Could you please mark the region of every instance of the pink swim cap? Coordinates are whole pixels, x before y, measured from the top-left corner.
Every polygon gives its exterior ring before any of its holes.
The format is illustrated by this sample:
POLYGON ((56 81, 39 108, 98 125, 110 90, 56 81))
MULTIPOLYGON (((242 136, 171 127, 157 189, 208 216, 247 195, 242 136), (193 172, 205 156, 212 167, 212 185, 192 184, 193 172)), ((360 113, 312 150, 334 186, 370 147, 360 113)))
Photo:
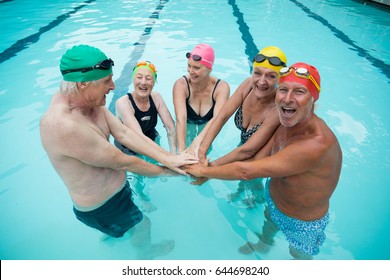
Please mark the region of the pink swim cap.
POLYGON ((315 102, 318 100, 320 91, 320 76, 318 71, 315 67, 308 64, 301 62, 299 62, 294 64, 289 67, 282 68, 280 71, 280 76, 279 83, 288 82, 296 82, 301 84, 305 86, 309 91, 313 97, 315 102), (307 70, 308 74, 304 75, 298 74, 305 71, 300 71, 300 68, 303 68, 307 70))
POLYGON ((215 58, 214 51, 212 47, 210 45, 201 43, 201 44, 196 45, 192 51, 189 56, 187 54, 187 58, 191 58, 195 61, 197 61, 209 68, 211 69, 213 65, 215 58), (198 55, 201 59, 199 61, 198 55))

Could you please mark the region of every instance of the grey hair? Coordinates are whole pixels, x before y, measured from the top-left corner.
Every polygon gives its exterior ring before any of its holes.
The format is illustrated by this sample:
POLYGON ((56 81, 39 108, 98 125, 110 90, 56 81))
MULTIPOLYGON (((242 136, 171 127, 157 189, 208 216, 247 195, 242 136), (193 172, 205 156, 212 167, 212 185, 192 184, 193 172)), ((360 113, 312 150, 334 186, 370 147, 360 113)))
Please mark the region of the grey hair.
MULTIPOLYGON (((77 83, 80 83, 78 82, 73 82, 62 80, 60 86, 60 92, 65 95, 76 94, 78 94, 79 93, 77 83)), ((92 81, 84 82, 87 86, 89 84, 94 85, 98 85, 102 82, 104 78, 100 78, 102 79, 92 81)))

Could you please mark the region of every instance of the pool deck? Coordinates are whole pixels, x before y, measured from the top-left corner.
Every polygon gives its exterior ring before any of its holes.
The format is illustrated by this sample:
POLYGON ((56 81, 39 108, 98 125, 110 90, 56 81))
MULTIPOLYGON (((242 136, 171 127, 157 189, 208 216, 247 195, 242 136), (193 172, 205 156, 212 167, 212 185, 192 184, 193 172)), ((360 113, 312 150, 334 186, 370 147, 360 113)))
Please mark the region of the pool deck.
POLYGON ((385 5, 390 6, 390 0, 371 0, 371 2, 374 2, 385 5))

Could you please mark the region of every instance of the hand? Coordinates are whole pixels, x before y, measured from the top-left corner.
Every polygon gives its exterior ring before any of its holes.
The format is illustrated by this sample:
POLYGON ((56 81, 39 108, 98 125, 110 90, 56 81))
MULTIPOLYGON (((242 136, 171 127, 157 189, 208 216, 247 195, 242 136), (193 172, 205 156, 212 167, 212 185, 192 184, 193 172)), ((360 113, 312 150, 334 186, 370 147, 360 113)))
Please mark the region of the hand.
POLYGON ((195 185, 199 186, 208 181, 210 179, 206 177, 200 177, 197 167, 207 167, 209 163, 209 159, 207 158, 203 163, 199 163, 195 165, 190 165, 184 166, 184 170, 186 170, 187 172, 187 173, 191 174, 192 179, 194 179, 195 180, 191 182, 191 185, 195 185), (188 171, 189 170, 193 170, 192 171, 188 171))
POLYGON ((202 169, 208 167, 209 160, 208 158, 202 163, 200 163, 189 165, 184 166, 183 168, 185 172, 195 177, 199 177, 195 180, 202 183, 199 184, 199 185, 203 183, 209 179, 206 179, 200 180, 200 178, 205 178, 207 177, 202 177, 202 169))
POLYGON ((195 177, 191 176, 193 177, 191 178, 195 180, 191 181, 192 186, 193 185, 197 185, 199 186, 208 181, 210 179, 207 177, 195 177))
POLYGON ((182 153, 178 155, 168 155, 167 158, 165 166, 174 171, 180 174, 185 175, 186 175, 185 171, 184 171, 178 167, 180 167, 186 165, 190 165, 198 163, 200 161, 194 156, 186 153, 182 153))

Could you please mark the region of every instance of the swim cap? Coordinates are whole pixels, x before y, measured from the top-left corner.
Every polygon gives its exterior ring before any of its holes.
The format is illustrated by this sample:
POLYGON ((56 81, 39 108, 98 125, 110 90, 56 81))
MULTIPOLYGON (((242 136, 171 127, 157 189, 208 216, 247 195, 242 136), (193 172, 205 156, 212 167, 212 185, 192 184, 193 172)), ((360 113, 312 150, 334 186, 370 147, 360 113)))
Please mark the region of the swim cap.
POLYGON ((319 97, 319 93, 320 91, 315 85, 309 78, 297 76, 300 74, 294 73, 297 70, 295 69, 302 68, 306 69, 318 85, 319 88, 320 86, 320 76, 318 71, 315 67, 308 64, 302 62, 298 62, 289 67, 292 70, 285 75, 281 75, 280 80, 279 78, 279 83, 286 82, 296 82, 301 84, 305 86, 309 91, 313 97, 315 102, 316 101, 317 101, 319 97))
POLYGON ((74 82, 84 82, 98 80, 111 74, 112 72, 112 67, 113 63, 112 60, 108 61, 109 64, 107 64, 109 69, 105 70, 101 68, 96 69, 92 69, 88 71, 82 72, 81 70, 84 68, 89 68, 94 66, 105 60, 109 60, 103 52, 96 48, 91 46, 85 45, 77 45, 68 50, 62 57, 60 61, 60 69, 62 74, 65 81, 74 82), (67 74, 67 70, 77 70, 80 69, 80 71, 68 72, 67 74))
POLYGON ((150 71, 151 71, 153 75, 155 80, 157 79, 157 71, 155 65, 153 64, 149 61, 139 61, 133 69, 132 76, 133 79, 135 74, 137 70, 137 69, 142 68, 146 68, 150 71))
POLYGON ((190 54, 193 59, 194 60, 199 62, 204 65, 208 68, 212 69, 213 64, 215 59, 214 51, 212 47, 210 45, 201 43, 201 44, 196 45, 190 54), (197 55, 201 57, 201 60, 196 60, 194 56, 197 55))
POLYGON ((258 67, 263 67, 268 68, 274 71, 279 74, 279 70, 284 67, 285 67, 287 63, 287 59, 285 55, 281 49, 275 46, 270 46, 263 48, 257 55, 261 54, 267 57, 264 61, 261 62, 253 61, 253 68, 258 67), (271 57, 276 57, 280 59, 282 63, 286 64, 284 65, 274 65, 270 63, 269 58, 273 58, 271 57))

